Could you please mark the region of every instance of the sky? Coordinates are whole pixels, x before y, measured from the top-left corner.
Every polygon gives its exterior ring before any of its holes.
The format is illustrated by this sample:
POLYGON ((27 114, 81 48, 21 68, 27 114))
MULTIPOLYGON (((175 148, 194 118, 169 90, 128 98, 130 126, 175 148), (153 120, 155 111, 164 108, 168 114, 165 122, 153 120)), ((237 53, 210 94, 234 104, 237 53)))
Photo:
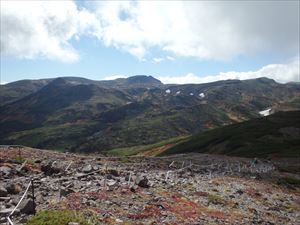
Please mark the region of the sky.
POLYGON ((227 79, 251 79, 261 77, 268 77, 282 83, 294 81, 299 81, 299 56, 300 52, 299 39, 299 15, 300 1, 275 1, 158 1, 77 1, 65 0, 31 1, 1 0, 1 30, 0 34, 1 56, 1 84, 23 79, 38 79, 65 76, 78 76, 96 80, 111 79, 136 75, 151 75, 166 83, 202 83, 227 79))

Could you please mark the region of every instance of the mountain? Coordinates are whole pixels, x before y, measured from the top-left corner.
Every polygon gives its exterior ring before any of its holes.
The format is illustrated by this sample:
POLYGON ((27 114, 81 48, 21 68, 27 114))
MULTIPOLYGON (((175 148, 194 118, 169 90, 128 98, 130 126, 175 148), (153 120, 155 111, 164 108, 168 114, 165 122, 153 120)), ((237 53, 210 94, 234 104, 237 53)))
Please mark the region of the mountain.
MULTIPOLYGON (((280 84, 270 79, 264 78, 243 81, 237 80, 221 81, 205 84, 165 85, 151 76, 141 76, 118 79, 111 81, 95 81, 82 78, 66 77, 48 80, 31 81, 29 85, 22 82, 15 84, 15 88, 27 88, 26 96, 19 96, 0 106, 0 144, 20 144, 42 148, 78 151, 100 151, 129 146, 149 144, 174 137, 189 135, 230 124, 256 118, 261 116, 259 112, 271 108, 271 112, 300 109, 300 84, 280 84)), ((1 93, 1 96, 8 96, 13 87, 10 83, 1 93)))
POLYGON ((137 75, 127 78, 120 78, 113 80, 104 81, 100 81, 99 84, 105 86, 105 87, 116 88, 126 89, 133 88, 150 88, 163 86, 163 83, 155 78, 151 76, 143 75, 137 75))
MULTIPOLYGON (((149 88, 158 87, 164 85, 160 81, 151 76, 142 75, 133 76, 128 78, 121 78, 114 80, 97 81, 91 80, 85 78, 77 77, 62 77, 59 79, 63 79, 66 83, 74 85, 84 85, 93 84, 100 87, 105 88, 123 89, 134 88, 149 88)), ((4 85, 0 85, 1 89, 0 94, 0 106, 7 104, 20 99, 39 90, 54 80, 55 79, 41 79, 37 80, 22 80, 14 82, 9 83, 4 85)))
POLYGON ((161 153, 161 155, 165 155, 177 153, 197 152, 202 153, 223 154, 232 156, 249 157, 300 157, 300 111, 290 111, 288 112, 279 112, 267 117, 254 119, 244 122, 230 125, 195 135, 181 142, 161 153))

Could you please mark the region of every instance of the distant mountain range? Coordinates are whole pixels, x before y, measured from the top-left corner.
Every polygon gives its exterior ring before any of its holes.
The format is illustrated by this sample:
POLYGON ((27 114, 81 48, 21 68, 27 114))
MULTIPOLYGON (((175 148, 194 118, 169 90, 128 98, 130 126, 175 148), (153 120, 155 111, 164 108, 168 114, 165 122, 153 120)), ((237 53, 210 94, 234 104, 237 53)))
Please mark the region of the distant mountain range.
POLYGON ((42 148, 89 152, 106 150, 115 148, 153 143, 173 137, 192 134, 234 123, 260 117, 260 112, 272 107, 271 112, 296 110, 300 108, 300 85, 296 83, 286 84, 280 84, 271 79, 263 78, 242 81, 238 80, 229 80, 203 84, 165 85, 151 76, 140 75, 131 77, 107 81, 96 81, 75 77, 63 77, 54 79, 26 80, 19 81, 0 86, 0 144, 20 144, 42 148))

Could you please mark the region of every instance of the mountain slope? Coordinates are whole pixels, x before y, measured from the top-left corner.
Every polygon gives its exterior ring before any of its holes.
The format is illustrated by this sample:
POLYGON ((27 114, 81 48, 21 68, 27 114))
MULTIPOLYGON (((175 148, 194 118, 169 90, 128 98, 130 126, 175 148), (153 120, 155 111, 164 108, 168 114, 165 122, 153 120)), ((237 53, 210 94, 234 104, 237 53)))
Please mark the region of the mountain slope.
POLYGON ((300 85, 289 85, 279 84, 269 79, 263 78, 243 81, 235 80, 221 81, 205 84, 165 85, 150 76, 137 76, 113 81, 93 81, 82 78, 60 78, 53 80, 38 90, 20 99, 0 107, 0 144, 22 144, 34 147, 53 149, 68 149, 74 151, 100 151, 123 147, 149 144, 175 137, 193 134, 218 127, 259 117, 259 112, 270 107, 276 111, 300 109, 300 85))
POLYGON ((160 154, 165 155, 177 153, 197 152, 204 153, 222 154, 234 156, 249 157, 285 156, 294 157, 300 157, 300 111, 292 111, 288 112, 279 112, 273 115, 267 117, 254 119, 244 122, 235 124, 198 134, 191 137, 185 141, 174 146, 160 154))
POLYGON ((23 80, 10 83, 9 83, 5 85, 0 85, 0 106, 3 105, 7 104, 22 98, 37 91, 49 83, 53 79, 42 79, 40 80, 23 80))

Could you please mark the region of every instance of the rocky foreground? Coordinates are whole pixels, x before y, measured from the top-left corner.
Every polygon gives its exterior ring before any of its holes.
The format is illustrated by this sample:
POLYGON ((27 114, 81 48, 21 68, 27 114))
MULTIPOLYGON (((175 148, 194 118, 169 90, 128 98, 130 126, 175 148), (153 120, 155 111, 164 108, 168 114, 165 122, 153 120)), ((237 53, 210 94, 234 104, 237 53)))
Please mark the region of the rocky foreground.
MULTIPOLYGON (((36 210, 66 209, 77 210, 92 218, 100 224, 300 224, 300 190, 292 186, 281 186, 277 181, 284 175, 279 172, 275 161, 261 161, 255 162, 251 159, 237 158, 199 154, 178 155, 166 157, 138 157, 120 158, 106 157, 99 155, 91 155, 87 156, 61 153, 50 151, 27 148, 1 148, 0 153, 0 224, 7 224, 7 217, 19 201, 31 180, 33 180, 36 210)), ((35 211, 32 195, 32 187, 28 192, 12 216, 10 217, 14 224, 25 224, 35 211)))

